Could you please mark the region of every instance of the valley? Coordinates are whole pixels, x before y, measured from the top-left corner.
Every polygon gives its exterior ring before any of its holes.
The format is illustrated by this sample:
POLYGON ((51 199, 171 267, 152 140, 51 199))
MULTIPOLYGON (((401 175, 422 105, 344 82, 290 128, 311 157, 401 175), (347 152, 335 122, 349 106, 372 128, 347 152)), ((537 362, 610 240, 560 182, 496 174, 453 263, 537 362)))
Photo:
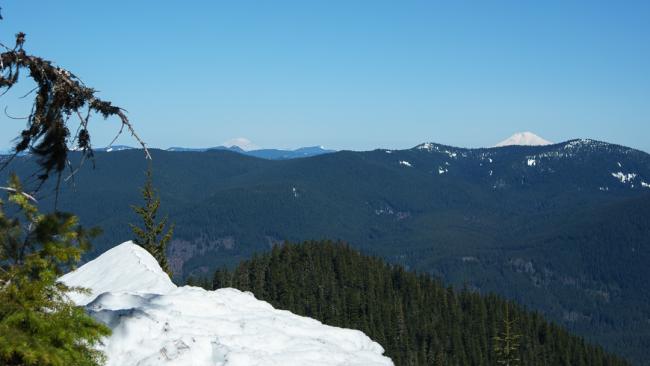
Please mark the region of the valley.
MULTIPOLYGON (((255 253, 267 252, 274 244, 290 241, 329 239, 346 241, 363 252, 379 256, 410 269, 430 274, 452 284, 483 293, 495 292, 545 314, 549 318, 623 356, 638 362, 650 358, 650 288, 646 282, 650 252, 650 155, 634 149, 592 140, 575 140, 553 145, 463 149, 428 142, 407 150, 342 151, 303 159, 263 160, 228 151, 178 152, 152 150, 156 186, 160 191, 163 211, 176 223, 175 238, 168 251, 176 277, 211 277, 216 268, 235 265, 255 253)), ((146 165, 138 149, 107 153, 97 152, 94 170, 88 163, 60 193, 59 208, 78 213, 86 225, 100 225, 105 233, 97 240, 88 260, 115 244, 131 238, 127 223, 136 220, 128 206, 138 202, 138 188, 143 182, 146 165)), ((26 172, 33 168, 30 157, 22 157, 14 166, 26 172)), ((52 203, 51 187, 43 187, 44 204, 52 203)))

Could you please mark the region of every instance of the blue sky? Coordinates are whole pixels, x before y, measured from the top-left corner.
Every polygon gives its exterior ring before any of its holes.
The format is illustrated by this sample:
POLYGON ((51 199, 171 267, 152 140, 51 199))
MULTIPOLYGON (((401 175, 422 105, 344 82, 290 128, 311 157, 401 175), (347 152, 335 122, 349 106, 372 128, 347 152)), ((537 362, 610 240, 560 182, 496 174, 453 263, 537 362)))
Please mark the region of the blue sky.
MULTIPOLYGON (((127 109, 139 133, 152 146, 212 147, 233 138, 246 137, 258 146, 290 148, 317 144, 337 149, 408 148, 426 140, 466 147, 490 146, 517 131, 532 131, 555 142, 577 137, 591 137, 650 151, 650 1, 478 1, 474 2, 402 1, 121 1, 20 1, 2 2, 4 20, 0 24, 1 40, 10 44, 16 31, 27 32, 26 49, 75 72, 104 97, 127 109)), ((0 107, 14 117, 27 114, 27 102, 18 98, 28 85, 0 98, 0 107)), ((6 148, 25 122, 10 119, 0 112, 0 148, 6 148)), ((106 145, 117 130, 116 122, 94 119, 94 146, 106 145)), ((119 142, 134 145, 128 135, 119 142)))

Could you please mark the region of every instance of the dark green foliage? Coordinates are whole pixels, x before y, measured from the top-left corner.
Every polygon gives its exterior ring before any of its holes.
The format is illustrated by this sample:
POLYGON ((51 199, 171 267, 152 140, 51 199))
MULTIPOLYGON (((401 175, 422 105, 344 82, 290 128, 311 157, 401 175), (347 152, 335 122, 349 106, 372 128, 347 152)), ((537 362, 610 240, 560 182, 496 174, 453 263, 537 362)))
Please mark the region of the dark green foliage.
POLYGON ((78 261, 83 251, 89 247, 88 238, 94 234, 79 227, 76 216, 62 213, 41 214, 30 201, 31 197, 23 193, 17 179, 13 179, 9 189, 9 201, 17 207, 11 212, 17 212, 14 217, 7 216, 0 200, 0 365, 66 366, 71 365, 88 366, 101 364, 104 356, 93 348, 110 330, 87 315, 83 308, 75 306, 66 296, 66 292, 74 290, 57 281, 62 272, 78 261))
MULTIPOLYGON (((339 152, 311 158, 280 161, 261 160, 222 150, 201 153, 152 150, 157 188, 164 203, 160 213, 174 218, 176 229, 168 251, 171 268, 184 278, 212 272, 221 265, 232 266, 278 242, 330 238, 345 240, 356 248, 415 270, 430 273, 450 284, 482 292, 494 292, 544 314, 547 318, 638 364, 650 365, 650 285, 650 190, 639 183, 650 182, 650 154, 605 143, 574 141, 550 146, 468 150, 435 144, 431 151, 416 148, 402 151, 339 152), (611 175, 618 172, 638 174, 633 188, 611 175), (536 166, 527 166, 528 156, 538 156, 536 166), (401 166, 398 161, 409 161, 413 167, 401 166), (439 175, 438 167, 447 167, 448 172, 439 175)), ((127 224, 138 219, 128 206, 139 199, 137 189, 144 182, 142 172, 147 166, 140 150, 96 153, 97 169, 80 169, 75 187, 62 187, 59 207, 79 214, 86 225, 100 225, 106 234, 96 240, 91 257, 133 237, 127 224)), ((13 165, 28 177, 33 171, 33 159, 19 158, 13 165)), ((80 155, 71 153, 72 165, 79 164, 80 155)))
POLYGON ((186 279, 185 284, 189 286, 192 286, 201 287, 205 289, 212 289, 213 283, 212 285, 212 281, 209 278, 201 277, 196 278, 192 276, 191 276, 186 279))
POLYGON ((584 340, 545 320, 537 313, 529 312, 514 304, 494 295, 482 295, 468 290, 456 291, 444 286, 429 275, 410 272, 399 266, 392 266, 377 258, 365 256, 343 244, 327 242, 309 242, 299 245, 288 244, 273 247, 271 252, 241 263, 233 272, 223 269, 216 271, 213 280, 215 288, 229 286, 253 292, 257 298, 268 301, 276 307, 318 319, 329 325, 360 329, 383 346, 396 365, 516 365, 511 360, 520 359, 522 365, 628 365, 625 361, 604 352, 602 348, 588 344, 584 340))
POLYGON ((166 251, 167 246, 173 235, 174 224, 165 232, 166 225, 169 218, 165 217, 159 222, 157 222, 157 215, 160 205, 160 199, 153 186, 151 168, 146 171, 146 179, 145 184, 141 191, 144 202, 144 206, 132 206, 133 211, 142 219, 142 228, 133 224, 129 224, 136 238, 134 242, 148 251, 158 262, 161 268, 171 277, 172 275, 168 264, 166 251))

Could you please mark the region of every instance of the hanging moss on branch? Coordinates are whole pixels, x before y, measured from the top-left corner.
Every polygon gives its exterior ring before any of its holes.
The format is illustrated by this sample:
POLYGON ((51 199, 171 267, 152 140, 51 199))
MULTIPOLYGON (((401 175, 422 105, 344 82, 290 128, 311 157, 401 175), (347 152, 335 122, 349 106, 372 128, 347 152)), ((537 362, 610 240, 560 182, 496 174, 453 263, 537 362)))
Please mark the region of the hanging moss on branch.
MULTIPOLYGON (((20 153, 28 151, 40 157, 39 161, 40 171, 38 177, 42 184, 54 171, 59 177, 68 164, 68 153, 73 148, 81 152, 84 159, 93 156, 90 133, 88 129, 90 118, 93 114, 98 114, 105 118, 115 116, 119 118, 121 126, 113 142, 126 128, 144 149, 147 159, 150 156, 145 144, 136 134, 124 110, 96 97, 96 90, 86 86, 77 76, 45 59, 27 53, 24 48, 26 34, 21 32, 16 35, 15 44, 12 48, 0 43, 0 47, 5 50, 0 56, 0 96, 4 94, 18 83, 23 72, 37 85, 32 91, 35 95, 33 105, 25 127, 17 138, 13 151, 15 156, 20 153), (70 133, 70 118, 79 122, 76 132, 70 133)), ((3 164, 3 169, 11 159, 3 164)))

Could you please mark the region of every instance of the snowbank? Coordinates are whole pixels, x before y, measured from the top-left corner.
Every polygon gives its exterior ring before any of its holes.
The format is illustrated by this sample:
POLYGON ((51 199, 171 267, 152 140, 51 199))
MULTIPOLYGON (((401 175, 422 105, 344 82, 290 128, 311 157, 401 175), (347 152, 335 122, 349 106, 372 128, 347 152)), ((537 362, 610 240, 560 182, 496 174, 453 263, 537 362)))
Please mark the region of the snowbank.
POLYGON ((326 326, 315 320, 272 308, 270 304, 256 299, 252 294, 233 289, 209 291, 194 287, 176 287, 147 251, 129 241, 110 250, 103 255, 61 278, 67 285, 84 287, 92 289, 91 295, 73 295, 73 300, 80 305, 84 305, 93 316, 109 325, 114 331, 101 348, 108 356, 108 366, 149 365, 227 365, 231 366, 248 365, 323 365, 393 365, 390 359, 383 356, 383 348, 359 331, 326 326))
POLYGON ((160 267, 155 259, 145 250, 130 241, 110 249, 99 257, 74 271, 63 276, 59 279, 68 285, 84 287, 91 290, 90 294, 71 293, 70 296, 77 305, 86 305, 99 295, 108 292, 116 293, 143 292, 150 294, 163 294, 176 289, 169 277, 160 267))

